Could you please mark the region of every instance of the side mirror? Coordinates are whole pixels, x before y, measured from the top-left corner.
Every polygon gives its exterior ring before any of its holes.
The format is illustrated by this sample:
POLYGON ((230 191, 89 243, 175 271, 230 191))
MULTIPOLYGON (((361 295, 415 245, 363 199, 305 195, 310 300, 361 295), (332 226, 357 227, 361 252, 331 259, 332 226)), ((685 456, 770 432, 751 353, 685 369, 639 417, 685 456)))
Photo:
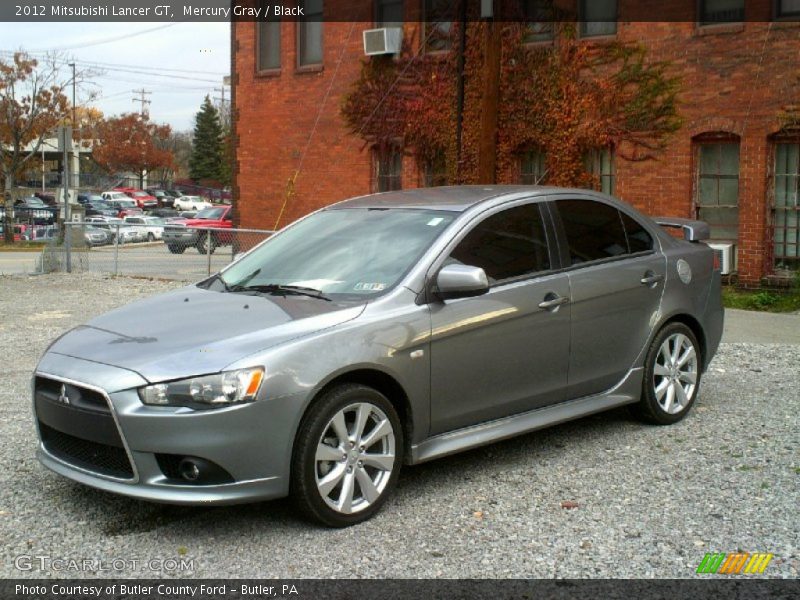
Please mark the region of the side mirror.
POLYGON ((439 272, 436 279, 436 295, 442 299, 449 299, 479 296, 489 291, 489 283, 485 272, 482 268, 458 264, 451 264, 443 267, 439 272))

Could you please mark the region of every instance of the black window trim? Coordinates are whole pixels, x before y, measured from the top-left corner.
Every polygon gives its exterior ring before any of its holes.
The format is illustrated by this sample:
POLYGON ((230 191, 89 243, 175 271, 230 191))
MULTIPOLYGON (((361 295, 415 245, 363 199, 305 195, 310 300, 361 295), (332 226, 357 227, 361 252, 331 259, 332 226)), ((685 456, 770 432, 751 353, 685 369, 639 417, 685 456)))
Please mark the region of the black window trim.
MULTIPOLYGON (((256 21, 255 26, 255 72, 256 76, 276 76, 281 74, 283 54, 282 25, 282 21, 277 21, 279 23, 278 30, 278 67, 261 68, 261 52, 262 22, 256 21)), ((266 21, 265 23, 272 23, 276 21, 266 21)))
POLYGON ((773 0, 772 5, 772 17, 774 21, 795 21, 800 15, 800 11, 792 11, 784 13, 781 13, 781 0, 773 0))
POLYGON ((620 206, 601 198, 572 193, 548 196, 547 201, 548 208, 554 227, 560 267, 557 272, 568 272, 589 267, 652 255, 663 251, 660 238, 647 223, 643 222, 629 211, 620 206), (556 204, 557 200, 584 200, 598 202, 609 206, 625 214, 636 221, 653 239, 653 248, 643 251, 622 254, 618 256, 608 257, 580 263, 572 266, 569 254, 569 248, 564 227, 556 204))
POLYGON ((722 28, 742 25, 747 19, 747 4, 746 0, 743 0, 743 13, 742 20, 736 21, 729 21, 709 22, 703 21, 705 4, 707 0, 696 0, 696 26, 701 29, 710 28, 722 28))
POLYGON ((617 37, 619 35, 620 13, 620 0, 615 0, 615 18, 614 16, 615 29, 613 33, 607 33, 592 35, 584 34, 582 31, 584 23, 589 22, 583 20, 585 9, 585 3, 589 0, 577 0, 577 37, 581 40, 600 40, 600 41, 617 37))

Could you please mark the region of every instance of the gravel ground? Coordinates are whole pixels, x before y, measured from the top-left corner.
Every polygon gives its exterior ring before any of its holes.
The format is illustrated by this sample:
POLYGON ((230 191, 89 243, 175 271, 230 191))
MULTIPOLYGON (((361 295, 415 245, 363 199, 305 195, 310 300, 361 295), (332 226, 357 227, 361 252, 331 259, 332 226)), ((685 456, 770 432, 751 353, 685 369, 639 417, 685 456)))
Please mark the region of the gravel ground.
POLYGON ((155 505, 107 494, 74 484, 42 468, 34 458, 35 437, 29 401, 30 374, 46 345, 64 330, 120 304, 174 287, 176 283, 122 278, 83 276, 0 277, 0 343, 5 361, 0 400, 0 539, 3 543, 1 577, 77 577, 83 573, 53 569, 18 571, 14 557, 30 555, 110 561, 138 559, 137 566, 101 575, 197 577, 443 577, 474 578, 631 577, 690 578, 706 552, 771 552, 776 555, 764 575, 796 579, 800 571, 798 502, 800 487, 799 418, 800 354, 796 345, 724 343, 704 380, 698 402, 687 420, 671 427, 644 426, 618 410, 423 465, 404 469, 396 494, 372 521, 344 530, 324 530, 297 519, 288 500, 220 508, 181 508, 155 505), (146 565, 148 560, 181 559, 192 562, 191 570, 173 570, 171 563, 146 565))

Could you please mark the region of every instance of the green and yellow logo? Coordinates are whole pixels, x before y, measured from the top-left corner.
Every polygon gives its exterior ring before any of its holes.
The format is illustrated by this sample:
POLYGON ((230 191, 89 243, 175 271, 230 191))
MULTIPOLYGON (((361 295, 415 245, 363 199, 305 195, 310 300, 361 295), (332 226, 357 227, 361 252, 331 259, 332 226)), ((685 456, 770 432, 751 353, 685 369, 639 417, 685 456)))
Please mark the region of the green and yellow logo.
POLYGON ((702 574, 759 574, 764 572, 774 555, 770 553, 755 553, 740 552, 736 553, 706 553, 695 573, 702 574))

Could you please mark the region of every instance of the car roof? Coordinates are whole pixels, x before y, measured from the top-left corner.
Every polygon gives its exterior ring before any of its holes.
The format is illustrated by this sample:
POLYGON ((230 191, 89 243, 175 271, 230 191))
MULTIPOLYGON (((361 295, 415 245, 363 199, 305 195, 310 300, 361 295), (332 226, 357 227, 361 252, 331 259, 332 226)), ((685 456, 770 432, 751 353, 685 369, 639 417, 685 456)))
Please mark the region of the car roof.
MULTIPOLYGON (((564 193, 568 188, 531 185, 465 185, 463 186, 446 186, 393 191, 357 197, 334 204, 330 208, 338 209, 345 208, 410 208, 462 212, 475 205, 493 199, 500 199, 504 197, 525 194, 532 196, 544 196, 550 193, 564 193)), ((573 190, 584 194, 588 190, 573 190)))

